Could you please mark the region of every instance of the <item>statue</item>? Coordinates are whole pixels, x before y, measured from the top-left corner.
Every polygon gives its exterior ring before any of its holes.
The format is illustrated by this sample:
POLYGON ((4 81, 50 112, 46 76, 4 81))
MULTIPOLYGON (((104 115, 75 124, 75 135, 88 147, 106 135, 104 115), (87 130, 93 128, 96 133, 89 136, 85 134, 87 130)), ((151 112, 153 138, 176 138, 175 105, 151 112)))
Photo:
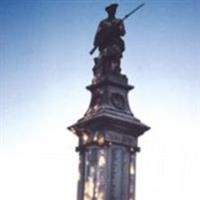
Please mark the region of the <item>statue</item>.
POLYGON ((122 57, 121 56, 122 52, 125 50, 124 43, 124 41, 120 37, 125 35, 125 29, 124 24, 122 20, 115 17, 116 12, 118 5, 119 4, 112 4, 105 8, 105 9, 108 15, 108 17, 100 22, 98 28, 97 27, 97 32, 95 36, 94 42, 94 46, 99 48, 100 54, 102 56, 110 56, 114 55, 122 57))
POLYGON ((111 4, 105 8, 106 13, 107 11, 108 17, 100 22, 98 26, 96 34, 94 40, 94 47, 90 52, 91 56, 97 48, 98 50, 99 48, 99 57, 95 58, 95 62, 94 73, 95 76, 103 74, 110 73, 119 74, 121 70, 120 65, 120 61, 122 57, 122 55, 125 49, 125 44, 122 38, 125 34, 126 33, 125 28, 123 21, 144 5, 145 4, 141 4, 124 17, 124 18, 120 19, 116 18, 115 15, 117 10, 118 4, 111 4))

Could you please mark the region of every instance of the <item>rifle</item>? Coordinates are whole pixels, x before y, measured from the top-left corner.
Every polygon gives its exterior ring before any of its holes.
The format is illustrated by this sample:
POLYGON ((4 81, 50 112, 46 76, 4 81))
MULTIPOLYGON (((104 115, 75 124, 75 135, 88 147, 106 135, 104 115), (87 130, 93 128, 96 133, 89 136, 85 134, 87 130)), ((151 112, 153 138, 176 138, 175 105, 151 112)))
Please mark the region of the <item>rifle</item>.
MULTIPOLYGON (((123 21, 124 21, 134 13, 146 4, 143 3, 141 4, 134 9, 123 17, 122 20, 123 21)), ((94 46, 89 53, 90 53, 91 56, 93 53, 94 53, 97 48, 97 46, 94 46)))

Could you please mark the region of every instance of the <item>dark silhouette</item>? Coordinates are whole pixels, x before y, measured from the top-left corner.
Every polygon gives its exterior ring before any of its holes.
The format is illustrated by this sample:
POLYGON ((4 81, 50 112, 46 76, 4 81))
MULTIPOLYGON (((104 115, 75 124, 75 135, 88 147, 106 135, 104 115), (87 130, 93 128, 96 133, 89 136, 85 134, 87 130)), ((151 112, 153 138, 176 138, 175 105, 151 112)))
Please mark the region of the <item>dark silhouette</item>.
POLYGON ((125 35, 125 29, 124 25, 123 20, 116 18, 115 16, 118 5, 119 4, 112 4, 105 8, 105 10, 108 15, 108 17, 100 22, 98 27, 97 30, 94 41, 94 49, 90 52, 91 54, 98 48, 101 56, 114 56, 121 57, 122 53, 125 49, 124 41, 123 41, 121 37, 125 35))
POLYGON ((142 7, 144 6, 144 3, 142 3, 126 15, 121 19, 115 17, 116 12, 117 10, 118 4, 112 4, 106 7, 105 9, 106 13, 107 11, 108 17, 100 22, 98 26, 96 34, 94 40, 94 47, 90 52, 90 54, 93 54, 96 49, 99 49, 99 56, 95 58, 94 75, 97 77, 110 73, 115 74, 120 74, 121 70, 120 63, 121 63, 122 53, 124 52, 125 48, 125 44, 122 38, 125 34, 126 33, 123 21, 125 20, 134 13, 142 7))

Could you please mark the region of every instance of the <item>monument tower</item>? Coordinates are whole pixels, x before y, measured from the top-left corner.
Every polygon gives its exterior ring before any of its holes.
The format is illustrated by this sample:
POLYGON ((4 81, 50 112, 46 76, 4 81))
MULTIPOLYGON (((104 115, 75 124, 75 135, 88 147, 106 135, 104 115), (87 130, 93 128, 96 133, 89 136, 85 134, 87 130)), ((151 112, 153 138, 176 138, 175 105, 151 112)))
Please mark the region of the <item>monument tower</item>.
POLYGON ((95 63, 93 69, 94 76, 91 84, 87 88, 91 93, 91 101, 88 109, 84 116, 73 125, 68 128, 79 137, 79 144, 76 149, 79 153, 80 157, 79 170, 80 175, 78 183, 78 191, 77 200, 135 200, 135 171, 136 154, 139 150, 137 143, 139 137, 150 128, 135 117, 130 108, 128 100, 128 92, 134 87, 129 85, 127 77, 121 73, 121 68, 120 63, 125 47, 124 41, 121 39, 125 34, 124 19, 141 7, 141 5, 135 9, 128 15, 121 19, 116 18, 115 15, 118 5, 112 4, 105 8, 108 17, 100 22, 94 41, 94 48, 90 51, 91 55, 97 49, 99 49, 99 56, 94 59, 95 63))

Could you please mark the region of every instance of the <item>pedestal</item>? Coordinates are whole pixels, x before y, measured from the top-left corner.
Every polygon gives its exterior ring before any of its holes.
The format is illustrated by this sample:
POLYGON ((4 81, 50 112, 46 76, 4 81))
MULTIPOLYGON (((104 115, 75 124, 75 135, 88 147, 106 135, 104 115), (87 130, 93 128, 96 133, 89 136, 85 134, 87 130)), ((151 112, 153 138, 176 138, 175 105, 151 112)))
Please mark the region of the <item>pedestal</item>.
MULTIPOLYGON (((80 174, 78 185, 78 195, 77 200, 135 200, 135 192, 136 154, 139 150, 137 145, 138 137, 142 135, 145 131, 149 130, 148 126, 144 124, 134 116, 130 109, 128 101, 128 92, 134 87, 129 85, 127 77, 119 72, 118 73, 108 72, 108 69, 106 73, 95 74, 92 84, 86 88, 92 93, 90 105, 84 116, 73 125, 68 128, 79 137, 79 146, 75 149, 79 152, 80 158, 79 170, 80 174)), ((97 71, 99 66, 95 66, 97 71)))

